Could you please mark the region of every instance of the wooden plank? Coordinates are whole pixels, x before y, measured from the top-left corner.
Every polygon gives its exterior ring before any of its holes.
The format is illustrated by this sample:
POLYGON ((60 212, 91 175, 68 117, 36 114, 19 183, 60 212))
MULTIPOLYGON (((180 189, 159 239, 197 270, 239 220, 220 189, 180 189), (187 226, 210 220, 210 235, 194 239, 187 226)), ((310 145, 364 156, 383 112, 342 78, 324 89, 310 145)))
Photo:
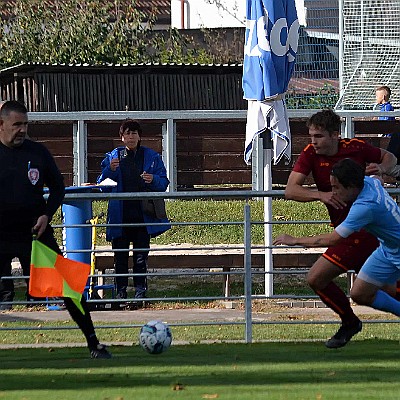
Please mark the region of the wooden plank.
MULTIPOLYGON (((149 256, 148 265, 149 269, 178 269, 183 268, 192 269, 231 268, 243 268, 244 262, 244 258, 242 254, 232 253, 227 253, 218 255, 196 254, 159 254, 156 252, 150 252, 149 256)), ((284 269, 291 268, 295 269, 302 268, 310 268, 316 260, 320 257, 320 253, 300 253, 278 254, 273 254, 274 269, 284 269)), ((96 256, 96 269, 101 271, 114 268, 114 262, 113 255, 109 253, 105 254, 99 253, 96 256)), ((265 264, 265 258, 264 254, 252 254, 251 258, 252 268, 264 268, 265 264)), ((130 257, 128 266, 132 269, 132 258, 130 257)))
POLYGON ((81 80, 81 84, 80 88, 81 94, 81 109, 86 110, 88 110, 89 98, 89 82, 87 74, 80 74, 81 80))
POLYGON ((49 74, 47 73, 44 74, 43 91, 44 106, 42 111, 53 111, 50 107, 49 87, 50 83, 49 74))
POLYGON ((116 90, 117 86, 116 82, 116 78, 115 74, 111 73, 109 75, 108 73, 108 78, 110 89, 110 94, 109 105, 111 106, 111 110, 115 111, 119 110, 118 103, 119 94, 116 90))
POLYGON ((59 156, 55 155, 54 158, 57 165, 61 172, 62 171, 72 171, 73 165, 73 157, 69 156, 59 156))
POLYGON ((178 152, 179 162, 179 170, 218 170, 222 169, 227 170, 238 170, 248 169, 252 168, 246 165, 243 159, 243 154, 242 152, 238 154, 223 154, 219 153, 197 154, 179 155, 178 152))
POLYGON ((366 121, 354 121, 354 130, 356 135, 363 134, 371 135, 384 134, 388 134, 393 133, 400 132, 400 120, 390 121, 372 120, 368 120, 370 121, 364 120, 366 121))
POLYGON ((95 110, 102 110, 102 101, 104 96, 103 92, 103 88, 102 84, 101 75, 97 73, 96 75, 95 73, 95 92, 94 96, 95 100, 95 110))
POLYGON ((72 186, 73 184, 73 174, 71 173, 62 173, 63 179, 64 177, 64 182, 65 186, 72 186))
POLYGON ((174 109, 181 110, 183 110, 185 107, 187 95, 188 92, 185 91, 186 87, 186 80, 184 76, 182 75, 178 75, 178 81, 179 89, 178 94, 179 95, 175 96, 176 105, 174 109))
POLYGON ((127 103, 126 98, 126 87, 124 83, 124 79, 125 79, 124 75, 120 74, 116 75, 116 82, 117 106, 116 106, 118 111, 125 111, 125 107, 127 103))
POLYGON ((69 111, 76 111, 76 97, 75 76, 76 74, 75 73, 71 73, 69 76, 69 86, 70 90, 69 97, 70 95, 69 106, 69 111))
POLYGON ((50 141, 58 142, 62 138, 67 138, 72 141, 72 123, 48 123, 30 122, 29 127, 29 136, 35 140, 42 140, 46 139, 50 141))
POLYGON ((72 96, 71 91, 71 75, 69 74, 65 74, 65 88, 64 88, 66 95, 66 107, 65 111, 71 111, 71 100, 72 96))
POLYGON ((231 170, 229 171, 178 171, 177 177, 178 179, 178 184, 183 185, 211 185, 234 184, 251 184, 251 171, 249 170, 244 171, 240 170, 231 170))
MULTIPOLYGON (((223 183, 251 185, 251 167, 244 164, 243 159, 243 148, 245 121, 218 122, 178 121, 177 125, 178 129, 177 149, 178 185, 212 185, 217 187, 223 183)), ((99 174, 100 162, 106 152, 121 144, 118 134, 120 121, 110 122, 88 122, 88 152, 89 176, 91 180, 99 174)), ((35 140, 44 141, 58 156, 72 156, 72 124, 56 123, 44 123, 31 122, 30 127, 30 136, 35 140)), ((294 163, 303 147, 310 142, 306 131, 304 121, 291 121, 292 133, 292 162, 287 166, 282 163, 272 167, 273 183, 284 185, 294 163)), ((143 129, 143 144, 161 153, 161 126, 163 121, 141 121, 143 129)), ((375 134, 370 137, 362 136, 363 140, 386 149, 389 138, 380 137, 375 134)), ((61 172, 64 174, 72 174, 72 167, 61 172)), ((311 178, 307 182, 312 183, 311 178)))
POLYGON ((41 140, 37 142, 39 142, 43 144, 53 155, 60 155, 71 156, 72 158, 72 140, 60 140, 56 141, 52 140, 41 140))
POLYGON ((190 137, 184 139, 181 137, 177 139, 177 152, 188 152, 189 154, 196 153, 204 153, 208 154, 224 152, 227 153, 243 153, 244 149, 244 138, 229 138, 227 137, 223 139, 206 136, 202 139, 197 137, 190 139, 190 137))

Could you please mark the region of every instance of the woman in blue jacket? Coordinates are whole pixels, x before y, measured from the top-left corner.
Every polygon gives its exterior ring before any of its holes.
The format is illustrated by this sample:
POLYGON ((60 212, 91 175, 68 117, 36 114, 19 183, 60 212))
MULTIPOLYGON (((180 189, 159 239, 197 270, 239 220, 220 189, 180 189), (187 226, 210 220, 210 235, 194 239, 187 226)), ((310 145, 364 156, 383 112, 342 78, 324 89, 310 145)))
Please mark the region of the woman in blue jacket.
MULTIPOLYGON (((120 126, 119 134, 124 145, 116 148, 107 154, 101 164, 102 172, 98 179, 98 183, 108 178, 118 183, 111 192, 165 192, 169 183, 164 164, 160 155, 152 149, 140 145, 142 130, 138 122, 128 118, 120 126)), ((150 249, 150 237, 156 237, 170 228, 166 215, 149 214, 143 211, 142 200, 109 200, 107 223, 112 224, 145 223, 165 223, 165 225, 147 225, 131 227, 108 226, 106 230, 106 237, 111 243, 114 250, 126 250, 114 252, 115 274, 128 274, 129 244, 133 242, 133 249, 150 249)), ((148 250, 133 250, 133 273, 146 273, 147 269, 148 250)), ((134 277, 135 298, 140 299, 145 298, 147 289, 147 280, 145 276, 134 277)), ((117 298, 123 299, 127 298, 128 277, 124 276, 116 277, 117 298)), ((140 302, 135 304, 140 307, 140 302)))

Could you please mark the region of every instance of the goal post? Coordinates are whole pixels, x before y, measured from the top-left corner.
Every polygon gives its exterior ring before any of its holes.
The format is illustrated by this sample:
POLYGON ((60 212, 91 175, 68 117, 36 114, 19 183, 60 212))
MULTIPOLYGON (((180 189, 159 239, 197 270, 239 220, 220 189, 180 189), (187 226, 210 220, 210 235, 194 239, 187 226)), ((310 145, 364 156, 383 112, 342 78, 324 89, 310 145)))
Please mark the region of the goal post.
POLYGON ((392 92, 391 103, 396 108, 400 108, 400 0, 339 0, 339 58, 340 96, 335 109, 357 109, 372 110, 375 104, 375 89, 379 86, 385 85, 390 87, 392 92))

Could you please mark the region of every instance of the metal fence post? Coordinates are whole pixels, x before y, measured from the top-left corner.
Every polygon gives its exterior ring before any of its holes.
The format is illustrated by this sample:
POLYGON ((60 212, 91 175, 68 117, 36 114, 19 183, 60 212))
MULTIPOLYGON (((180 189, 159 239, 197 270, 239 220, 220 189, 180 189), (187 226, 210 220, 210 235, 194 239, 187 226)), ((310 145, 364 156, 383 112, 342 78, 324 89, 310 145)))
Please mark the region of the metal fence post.
POLYGON ((341 132, 342 130, 341 134, 343 138, 350 138, 348 139, 354 138, 354 121, 352 117, 350 116, 345 116, 343 123, 342 121, 341 132))
POLYGON ((73 124, 73 159, 74 157, 73 166, 73 182, 74 186, 79 186, 83 183, 87 182, 88 176, 87 153, 87 125, 84 120, 79 120, 73 124))
POLYGON ((165 165, 167 172, 167 176, 170 182, 167 192, 177 192, 177 166, 176 143, 176 124, 173 119, 167 119, 167 122, 163 124, 162 129, 162 153, 163 161, 165 165))
POLYGON ((252 343, 252 277, 251 254, 251 219, 250 206, 247 198, 244 207, 244 268, 245 272, 244 279, 245 311, 245 343, 252 343))

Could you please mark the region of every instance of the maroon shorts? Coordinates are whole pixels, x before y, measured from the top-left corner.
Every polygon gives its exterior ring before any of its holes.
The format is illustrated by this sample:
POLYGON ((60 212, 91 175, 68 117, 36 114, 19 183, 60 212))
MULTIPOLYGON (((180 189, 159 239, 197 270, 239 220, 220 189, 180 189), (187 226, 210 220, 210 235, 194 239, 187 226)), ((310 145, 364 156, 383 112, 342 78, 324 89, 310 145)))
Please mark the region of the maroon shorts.
POLYGON ((347 238, 342 240, 335 246, 329 247, 322 256, 345 271, 354 270, 358 273, 364 263, 374 250, 378 247, 379 243, 375 237, 364 230, 359 231, 361 232, 355 232, 347 238))

